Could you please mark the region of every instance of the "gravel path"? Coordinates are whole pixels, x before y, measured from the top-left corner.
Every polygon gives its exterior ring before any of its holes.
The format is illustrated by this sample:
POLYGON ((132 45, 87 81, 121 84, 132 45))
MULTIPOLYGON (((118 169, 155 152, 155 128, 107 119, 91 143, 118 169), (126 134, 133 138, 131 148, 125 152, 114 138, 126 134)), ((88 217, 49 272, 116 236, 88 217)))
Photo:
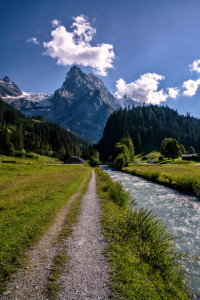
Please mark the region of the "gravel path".
POLYGON ((12 277, 12 279, 8 282, 6 291, 0 296, 0 299, 6 300, 11 299, 26 299, 43 300, 47 300, 45 293, 44 294, 47 284, 47 280, 54 262, 54 258, 60 250, 59 245, 55 243, 58 239, 60 233, 62 229, 69 210, 69 208, 73 201, 79 196, 81 188, 87 178, 86 178, 81 185, 79 191, 68 200, 66 204, 58 213, 56 217, 51 226, 43 236, 40 241, 35 244, 32 249, 27 251, 28 258, 25 266, 17 271, 12 277))
POLYGON ((92 177, 88 187, 88 190, 82 201, 82 209, 79 217, 79 221, 74 228, 73 233, 66 241, 68 248, 68 255, 72 258, 68 261, 64 272, 60 278, 61 291, 57 299, 73 300, 100 299, 109 299, 109 295, 111 291, 108 282, 109 278, 108 273, 108 268, 105 257, 102 253, 104 248, 106 245, 101 229, 100 218, 100 206, 99 204, 100 200, 96 193, 96 187, 95 174, 93 169, 92 173, 92 177))

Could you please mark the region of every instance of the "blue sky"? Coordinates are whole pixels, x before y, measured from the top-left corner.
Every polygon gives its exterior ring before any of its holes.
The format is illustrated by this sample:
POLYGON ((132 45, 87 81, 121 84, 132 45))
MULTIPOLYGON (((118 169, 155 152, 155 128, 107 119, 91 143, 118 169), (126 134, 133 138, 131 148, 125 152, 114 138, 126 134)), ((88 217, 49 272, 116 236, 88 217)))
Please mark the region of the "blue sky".
POLYGON ((93 0, 75 1, 61 0, 42 0, 36 1, 18 0, 20 1, 11 0, 1 2, 0 37, 1 41, 0 54, 0 77, 9 76, 23 91, 34 92, 53 93, 56 89, 61 87, 67 73, 72 65, 77 64, 87 73, 95 72, 103 81, 109 90, 119 98, 126 94, 133 99, 142 102, 163 104, 178 110, 182 115, 187 112, 196 117, 200 117, 200 39, 199 35, 200 21, 200 0, 181 1, 133 0, 115 1, 103 0, 99 1, 93 0))

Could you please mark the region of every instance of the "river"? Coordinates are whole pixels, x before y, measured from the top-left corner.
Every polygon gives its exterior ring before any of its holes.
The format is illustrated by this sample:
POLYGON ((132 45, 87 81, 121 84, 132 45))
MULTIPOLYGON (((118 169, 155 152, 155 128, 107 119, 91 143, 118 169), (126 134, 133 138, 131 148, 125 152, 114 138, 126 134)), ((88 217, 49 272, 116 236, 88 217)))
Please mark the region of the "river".
POLYGON ((190 285, 190 294, 193 299, 200 299, 200 200, 198 197, 186 195, 180 192, 144 179, 136 176, 130 175, 126 173, 117 171, 114 169, 107 166, 101 166, 102 169, 107 172, 114 181, 120 181, 124 187, 130 190, 134 198, 137 202, 136 208, 146 208, 151 210, 157 214, 157 218, 163 222, 167 227, 168 232, 171 232, 174 236, 179 237, 176 244, 181 253, 198 256, 198 261, 193 265, 186 265, 185 268, 186 277, 190 285))

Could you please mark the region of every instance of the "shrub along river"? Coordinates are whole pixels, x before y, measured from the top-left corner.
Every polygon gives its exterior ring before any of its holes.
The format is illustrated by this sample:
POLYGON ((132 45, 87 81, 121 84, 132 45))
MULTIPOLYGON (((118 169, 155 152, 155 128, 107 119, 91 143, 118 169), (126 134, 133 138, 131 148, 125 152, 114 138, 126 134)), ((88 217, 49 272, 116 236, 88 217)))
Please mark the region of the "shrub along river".
POLYGON ((108 173, 113 180, 121 182, 125 188, 130 190, 134 198, 137 202, 136 208, 145 208, 153 211, 157 215, 156 218, 162 221, 167 227, 167 231, 172 233, 176 237, 178 237, 176 244, 179 252, 191 255, 198 256, 198 261, 195 262, 194 265, 188 264, 185 265, 185 269, 186 277, 190 285, 190 294, 193 299, 200 299, 200 198, 186 195, 180 192, 158 184, 149 181, 142 178, 117 171, 114 169, 107 166, 101 166, 102 169, 108 173))

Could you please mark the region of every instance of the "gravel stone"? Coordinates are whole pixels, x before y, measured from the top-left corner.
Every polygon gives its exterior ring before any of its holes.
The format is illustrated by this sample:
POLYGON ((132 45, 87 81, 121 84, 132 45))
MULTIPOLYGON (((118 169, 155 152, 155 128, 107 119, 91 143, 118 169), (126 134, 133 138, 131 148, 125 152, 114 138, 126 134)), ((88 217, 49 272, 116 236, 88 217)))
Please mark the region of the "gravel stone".
POLYGON ((62 288, 60 293, 57 299, 81 300, 90 299, 109 299, 109 295, 111 291, 111 287, 109 285, 108 265, 107 260, 103 254, 103 251, 106 245, 102 231, 100 220, 100 200, 96 192, 96 183, 94 169, 92 172, 92 177, 88 187, 88 190, 82 201, 82 209, 79 217, 79 221, 73 230, 73 233, 66 241, 68 249, 68 255, 72 258, 68 260, 64 273, 60 276, 60 284, 62 288))

